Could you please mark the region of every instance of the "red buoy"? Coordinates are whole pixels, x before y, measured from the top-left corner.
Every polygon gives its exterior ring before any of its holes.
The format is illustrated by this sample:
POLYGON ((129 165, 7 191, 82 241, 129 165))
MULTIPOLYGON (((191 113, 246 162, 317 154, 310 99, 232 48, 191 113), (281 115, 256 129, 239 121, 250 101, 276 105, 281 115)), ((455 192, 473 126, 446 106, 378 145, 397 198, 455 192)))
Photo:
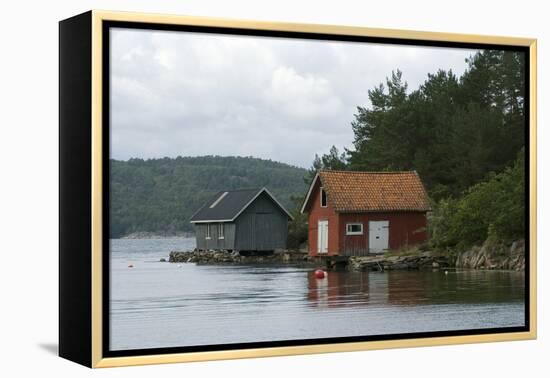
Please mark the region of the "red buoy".
POLYGON ((316 270, 314 273, 314 274, 317 279, 321 279, 325 278, 325 274, 326 275, 324 271, 322 270, 316 270))

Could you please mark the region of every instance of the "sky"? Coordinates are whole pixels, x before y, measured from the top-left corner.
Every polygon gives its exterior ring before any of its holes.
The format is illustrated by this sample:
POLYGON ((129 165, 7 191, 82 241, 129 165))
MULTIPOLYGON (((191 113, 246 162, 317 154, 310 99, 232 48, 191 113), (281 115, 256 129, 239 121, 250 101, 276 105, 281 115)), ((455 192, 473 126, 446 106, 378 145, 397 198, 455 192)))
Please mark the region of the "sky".
POLYGON ((111 99, 111 157, 117 159, 215 155, 228 156, 251 156, 309 168, 316 154, 327 153, 331 146, 352 148, 353 134, 351 126, 357 106, 369 106, 368 91, 383 82, 395 69, 400 69, 411 92, 425 81, 428 73, 435 73, 439 69, 450 70, 459 76, 467 69, 466 58, 474 54, 473 50, 459 49, 308 40, 127 29, 116 28, 111 30, 111 99))

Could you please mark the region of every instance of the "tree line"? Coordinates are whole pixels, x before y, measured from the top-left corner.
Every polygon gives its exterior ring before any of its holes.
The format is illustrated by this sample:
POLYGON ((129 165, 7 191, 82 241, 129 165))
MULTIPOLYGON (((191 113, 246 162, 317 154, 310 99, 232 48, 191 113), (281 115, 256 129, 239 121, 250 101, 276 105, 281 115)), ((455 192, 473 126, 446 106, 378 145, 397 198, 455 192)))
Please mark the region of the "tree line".
POLYGON ((193 228, 189 221, 193 213, 197 210, 218 191, 266 187, 289 209, 293 204, 290 197, 302 194, 308 188, 303 181, 304 169, 277 162, 249 157, 236 157, 202 156, 153 159, 131 159, 127 161, 110 160, 110 237, 115 238, 124 236, 134 232, 144 231, 168 235, 180 232, 193 232, 193 228))

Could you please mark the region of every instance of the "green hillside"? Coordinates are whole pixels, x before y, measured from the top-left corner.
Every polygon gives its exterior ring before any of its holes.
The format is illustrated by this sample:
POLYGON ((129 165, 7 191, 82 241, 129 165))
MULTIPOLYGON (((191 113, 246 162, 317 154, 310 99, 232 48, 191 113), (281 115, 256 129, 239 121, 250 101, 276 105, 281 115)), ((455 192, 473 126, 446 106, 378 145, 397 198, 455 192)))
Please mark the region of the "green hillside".
POLYGON ((111 200, 110 237, 115 238, 141 231, 169 234, 193 230, 189 220, 193 213, 211 196, 221 190, 230 190, 261 187, 266 187, 291 211, 293 206, 291 196, 303 195, 307 188, 303 179, 307 170, 281 163, 249 157, 233 157, 205 156, 203 157, 185 157, 154 159, 131 159, 127 161, 111 160, 111 200))

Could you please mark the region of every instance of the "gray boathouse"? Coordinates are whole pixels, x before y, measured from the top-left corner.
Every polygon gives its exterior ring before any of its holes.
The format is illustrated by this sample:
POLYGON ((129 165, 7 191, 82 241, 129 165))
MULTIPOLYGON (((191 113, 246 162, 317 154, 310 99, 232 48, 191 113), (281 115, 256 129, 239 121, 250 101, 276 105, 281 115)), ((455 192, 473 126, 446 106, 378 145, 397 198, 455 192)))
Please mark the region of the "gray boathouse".
POLYGON ((197 250, 216 250, 237 251, 241 253, 262 252, 267 252, 285 248, 288 234, 288 221, 293 218, 280 202, 265 188, 218 192, 197 211, 191 218, 190 222, 195 225, 197 250))

